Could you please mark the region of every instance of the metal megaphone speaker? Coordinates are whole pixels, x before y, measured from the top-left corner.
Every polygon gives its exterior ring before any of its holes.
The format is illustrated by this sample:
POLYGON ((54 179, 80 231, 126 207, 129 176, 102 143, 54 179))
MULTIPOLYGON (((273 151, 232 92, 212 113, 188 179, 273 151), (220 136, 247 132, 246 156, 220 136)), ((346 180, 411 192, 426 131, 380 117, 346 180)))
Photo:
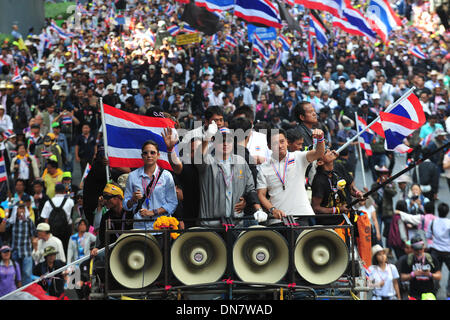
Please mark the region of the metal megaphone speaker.
POLYGON ((171 269, 176 278, 185 285, 191 285, 209 283, 218 281, 222 277, 225 272, 227 264, 227 249, 224 241, 216 232, 200 231, 195 231, 203 228, 194 227, 189 229, 178 237, 173 244, 171 250, 171 269))
POLYGON ((336 281, 346 270, 349 260, 349 255, 346 244, 338 234, 334 230, 328 229, 309 229, 302 232, 297 239, 294 252, 294 260, 296 269, 302 278, 310 283, 318 285, 324 285, 336 281))
POLYGON ((111 273, 116 281, 123 286, 132 289, 142 288, 151 284, 157 279, 161 272, 163 263, 163 257, 158 243, 152 234, 138 233, 124 233, 117 239, 116 243, 111 252, 109 260, 111 273))
POLYGON ((289 254, 287 241, 281 234, 273 230, 263 230, 265 226, 251 226, 251 230, 241 232, 233 247, 233 263, 235 272, 242 281, 249 282, 272 283, 276 283, 282 279, 288 270, 289 262, 289 254))

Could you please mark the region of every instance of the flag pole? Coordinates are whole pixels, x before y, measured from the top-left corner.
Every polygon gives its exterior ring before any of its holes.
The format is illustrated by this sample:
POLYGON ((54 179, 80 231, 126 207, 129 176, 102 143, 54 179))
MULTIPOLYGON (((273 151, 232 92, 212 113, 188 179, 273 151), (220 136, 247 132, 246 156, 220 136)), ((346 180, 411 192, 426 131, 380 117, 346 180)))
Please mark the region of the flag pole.
POLYGON ((101 96, 100 98, 101 111, 102 123, 103 139, 105 154, 105 158, 107 159, 106 172, 106 182, 108 183, 110 180, 109 159, 108 156, 108 150, 107 135, 105 119, 103 101, 101 96))
MULTIPOLYGON (((356 139, 363 133, 380 119, 380 118, 379 114, 376 119, 375 119, 356 135, 354 136, 338 149, 336 152, 339 153, 347 147, 356 139)), ((395 102, 389 106, 388 106, 384 112, 388 113, 404 100, 416 87, 414 86, 410 89, 404 94, 395 102)))
MULTIPOLYGON (((364 164, 362 151, 361 149, 361 145, 362 144, 358 143, 359 156, 361 164, 361 168, 362 172, 363 182, 364 188, 367 188, 366 181, 364 164)), ((355 112, 355 117, 357 132, 359 135, 359 124, 357 112, 355 112)))

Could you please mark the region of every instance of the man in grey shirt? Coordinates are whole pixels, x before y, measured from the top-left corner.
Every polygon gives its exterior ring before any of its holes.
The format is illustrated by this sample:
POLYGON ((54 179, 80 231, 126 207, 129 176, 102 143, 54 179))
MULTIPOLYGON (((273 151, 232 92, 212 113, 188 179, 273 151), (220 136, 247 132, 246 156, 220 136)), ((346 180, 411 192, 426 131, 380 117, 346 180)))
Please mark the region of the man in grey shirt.
POLYGON ((199 173, 200 187, 200 218, 218 218, 217 222, 215 221, 208 221, 202 222, 203 225, 212 226, 221 225, 220 220, 221 217, 242 217, 245 205, 244 200, 255 208, 254 218, 259 222, 266 221, 267 215, 261 208, 258 200, 252 175, 250 170, 244 158, 239 155, 233 154, 234 137, 229 129, 224 127, 218 130, 214 122, 209 126, 202 142, 202 161, 198 164, 196 163, 199 173), (210 150, 209 143, 214 136, 213 150, 210 150))

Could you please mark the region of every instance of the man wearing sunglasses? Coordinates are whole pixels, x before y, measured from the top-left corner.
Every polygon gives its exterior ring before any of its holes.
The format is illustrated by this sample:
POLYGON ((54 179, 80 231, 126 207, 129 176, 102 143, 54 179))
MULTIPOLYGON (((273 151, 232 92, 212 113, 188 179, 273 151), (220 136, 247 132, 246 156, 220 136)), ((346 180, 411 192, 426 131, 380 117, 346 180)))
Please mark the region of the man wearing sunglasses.
MULTIPOLYGON (((141 157, 145 165, 133 171, 128 175, 123 203, 124 208, 134 212, 134 219, 138 220, 147 219, 152 219, 156 220, 159 216, 166 215, 170 216, 175 210, 178 204, 175 186, 173 178, 170 172, 161 168, 156 164, 160 156, 158 144, 150 139, 143 144, 141 157)), ((134 229, 139 229, 152 230, 154 221, 136 221, 134 224, 134 229)))
MULTIPOLYGON (((97 255, 97 251, 105 246, 105 236, 106 226, 110 230, 130 230, 133 224, 125 220, 129 219, 133 219, 133 213, 124 209, 123 206, 123 201, 124 195, 123 191, 117 183, 108 183, 103 190, 102 196, 99 199, 108 210, 102 217, 100 222, 99 233, 96 239, 95 247, 91 251, 91 255, 95 256, 97 255)), ((108 243, 112 243, 116 241, 120 234, 112 233, 109 236, 108 243)))

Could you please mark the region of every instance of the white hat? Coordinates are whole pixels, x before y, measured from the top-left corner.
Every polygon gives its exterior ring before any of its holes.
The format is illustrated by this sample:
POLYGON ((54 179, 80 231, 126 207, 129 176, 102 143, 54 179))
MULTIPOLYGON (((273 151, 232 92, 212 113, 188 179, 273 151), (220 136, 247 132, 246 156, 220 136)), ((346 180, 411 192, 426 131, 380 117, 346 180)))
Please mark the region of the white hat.
POLYGON ((361 107, 363 105, 368 105, 369 104, 367 100, 361 100, 359 106, 361 107))
POLYGON ((380 65, 378 61, 373 61, 372 64, 373 67, 379 67, 380 65))
POLYGON ((375 256, 378 252, 386 250, 381 246, 382 245, 377 244, 373 246, 372 249, 372 256, 375 256))
POLYGON ((139 82, 137 80, 133 80, 132 79, 131 84, 132 89, 138 89, 139 87, 139 82))
POLYGON ((380 95, 377 93, 373 93, 371 96, 372 99, 380 99, 380 95))
POLYGON ((364 76, 363 78, 361 78, 360 82, 362 83, 360 84, 365 83, 369 83, 369 82, 364 76))
POLYGON ((343 66, 339 64, 340 65, 337 65, 336 69, 339 70, 344 70, 344 67, 343 66))
POLYGON ((50 225, 47 223, 39 223, 36 228, 37 231, 50 231, 50 225))
POLYGON ((44 80, 39 84, 42 86, 49 86, 50 85, 49 81, 45 79, 46 80, 44 80))
POLYGON ((128 85, 128 81, 126 79, 122 79, 120 83, 122 84, 120 85, 128 85))
POLYGON ((113 84, 109 84, 106 88, 108 90, 115 90, 115 88, 113 84))

